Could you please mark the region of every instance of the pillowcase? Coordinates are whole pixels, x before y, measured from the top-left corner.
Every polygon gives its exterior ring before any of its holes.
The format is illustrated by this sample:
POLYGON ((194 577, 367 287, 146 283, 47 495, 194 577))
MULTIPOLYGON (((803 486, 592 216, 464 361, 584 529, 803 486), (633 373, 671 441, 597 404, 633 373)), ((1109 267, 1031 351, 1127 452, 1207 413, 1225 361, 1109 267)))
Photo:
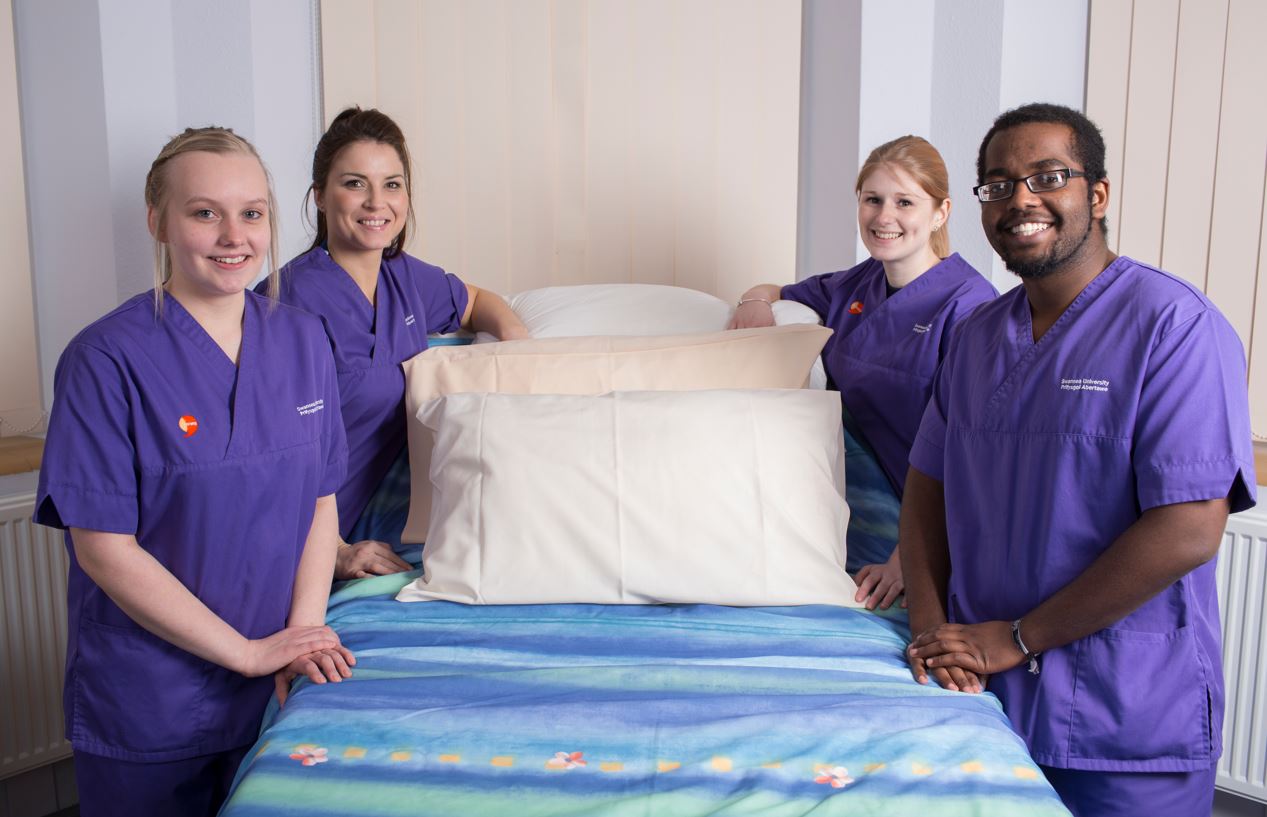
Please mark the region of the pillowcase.
POLYGON ((417 545, 426 539, 430 510, 431 434, 415 416, 428 400, 447 394, 465 392, 596 394, 620 390, 670 390, 740 388, 797 388, 803 386, 811 367, 831 332, 820 326, 797 325, 676 336, 556 338, 428 349, 403 364, 406 380, 406 408, 411 480, 409 516, 400 541, 417 545))
POLYGON ((678 286, 627 283, 556 286, 525 291, 506 299, 534 338, 629 335, 642 336, 722 331, 726 327, 731 315, 731 306, 716 296, 697 290, 678 286))
MULTIPOLYGON (((678 286, 625 283, 556 286, 530 290, 505 298, 534 338, 593 336, 678 334, 724 330, 735 308, 718 297, 701 291, 678 286)), ((778 300, 772 306, 776 325, 821 324, 822 320, 812 309, 796 301, 778 300)), ((820 359, 813 365, 809 380, 809 388, 827 388, 825 371, 820 359)), ((496 336, 482 332, 475 336, 475 343, 496 342, 496 336)))
POLYGON ((480 604, 593 603, 706 603, 745 606, 824 604, 853 607, 856 587, 845 571, 845 537, 849 513, 844 496, 844 452, 838 396, 832 392, 793 390, 648 391, 585 395, 452 394, 427 403, 417 416, 437 437, 430 476, 436 490, 422 576, 397 594, 400 601, 444 600, 480 604))
MULTIPOLYGON (((771 304, 776 326, 799 324, 821 325, 823 322, 819 315, 806 305, 796 301, 780 299, 771 304)), ((827 389, 827 378, 821 357, 815 361, 810 374, 808 387, 816 389, 827 389)))

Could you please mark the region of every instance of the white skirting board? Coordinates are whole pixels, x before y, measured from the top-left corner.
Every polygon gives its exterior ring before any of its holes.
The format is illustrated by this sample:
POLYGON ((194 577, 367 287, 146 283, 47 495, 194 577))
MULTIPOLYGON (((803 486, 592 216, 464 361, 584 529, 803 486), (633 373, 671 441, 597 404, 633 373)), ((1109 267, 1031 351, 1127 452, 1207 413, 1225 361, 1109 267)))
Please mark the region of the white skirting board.
POLYGON ((64 736, 61 693, 66 649, 66 581, 68 562, 61 532, 31 523, 35 496, 30 493, 0 498, 0 779, 70 756, 71 746, 64 736))
POLYGON ((1267 605, 1263 602, 1267 591, 1267 509, 1261 506, 1230 518, 1219 556, 1218 579, 1223 635, 1223 660, 1226 683, 1226 709, 1224 727, 1224 752, 1217 769, 1217 787, 1267 804, 1267 605))

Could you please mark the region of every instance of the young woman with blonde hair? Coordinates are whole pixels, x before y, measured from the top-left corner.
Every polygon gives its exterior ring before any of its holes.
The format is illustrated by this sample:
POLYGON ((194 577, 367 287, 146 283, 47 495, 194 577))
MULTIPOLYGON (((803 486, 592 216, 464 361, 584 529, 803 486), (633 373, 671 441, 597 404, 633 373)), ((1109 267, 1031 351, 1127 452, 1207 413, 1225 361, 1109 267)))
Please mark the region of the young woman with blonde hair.
POLYGON ((226 128, 188 129, 167 144, 153 163, 145 184, 148 226, 158 246, 156 289, 132 298, 75 336, 59 361, 34 520, 67 531, 69 634, 64 700, 67 736, 73 744, 82 815, 215 815, 240 761, 254 740, 270 693, 284 699, 291 678, 302 673, 318 684, 347 677, 354 659, 323 621, 338 540, 334 490, 343 475, 346 455, 333 360, 318 320, 246 289, 275 252, 271 185, 259 157, 249 143, 226 128))

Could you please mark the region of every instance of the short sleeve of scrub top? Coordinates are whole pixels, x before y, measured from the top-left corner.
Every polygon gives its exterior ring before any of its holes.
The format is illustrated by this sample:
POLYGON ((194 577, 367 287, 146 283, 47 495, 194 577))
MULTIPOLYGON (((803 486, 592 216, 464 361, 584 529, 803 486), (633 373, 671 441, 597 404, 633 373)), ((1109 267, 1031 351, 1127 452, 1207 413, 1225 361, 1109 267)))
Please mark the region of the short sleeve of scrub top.
POLYGON ((59 362, 55 374, 55 393, 66 398, 56 401, 44 452, 45 500, 37 510, 36 521, 59 528, 74 527, 123 534, 136 534, 138 523, 138 492, 135 451, 129 432, 129 395, 126 380, 117 363, 104 353, 84 343, 71 342, 59 362))
POLYGON ((467 286, 455 275, 447 273, 441 268, 424 262, 411 256, 402 254, 400 258, 406 267, 408 278, 416 289, 419 299, 426 307, 426 325, 429 332, 438 334, 449 333, 459 330, 469 300, 467 286))
POLYGON ((831 303, 831 290, 830 285, 834 277, 848 272, 839 273, 835 272, 816 275, 794 284, 782 286, 780 294, 780 299, 796 301, 803 304, 811 309, 822 318, 826 319, 831 303))
POLYGON ((1243 432, 1249 425, 1245 385, 1245 362, 1240 341, 1226 319, 1208 308, 1170 330, 1154 347, 1143 382, 1136 425, 1134 464, 1140 510, 1166 505, 1228 496, 1233 514, 1254 505, 1255 480, 1249 440, 1243 432))

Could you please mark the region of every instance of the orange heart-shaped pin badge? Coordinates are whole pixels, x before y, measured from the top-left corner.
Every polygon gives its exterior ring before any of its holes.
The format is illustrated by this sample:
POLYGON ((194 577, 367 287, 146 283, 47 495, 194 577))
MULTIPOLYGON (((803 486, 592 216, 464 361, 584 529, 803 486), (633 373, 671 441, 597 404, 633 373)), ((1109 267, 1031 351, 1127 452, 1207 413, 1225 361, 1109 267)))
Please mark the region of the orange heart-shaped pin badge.
POLYGON ((864 306, 861 301, 854 301, 849 306, 848 310, 850 314, 858 315, 862 313, 864 306))
POLYGON ((196 418, 190 415, 184 415, 179 418, 178 425, 181 431, 184 432, 184 437, 188 438, 194 435, 198 429, 198 422, 196 418))

